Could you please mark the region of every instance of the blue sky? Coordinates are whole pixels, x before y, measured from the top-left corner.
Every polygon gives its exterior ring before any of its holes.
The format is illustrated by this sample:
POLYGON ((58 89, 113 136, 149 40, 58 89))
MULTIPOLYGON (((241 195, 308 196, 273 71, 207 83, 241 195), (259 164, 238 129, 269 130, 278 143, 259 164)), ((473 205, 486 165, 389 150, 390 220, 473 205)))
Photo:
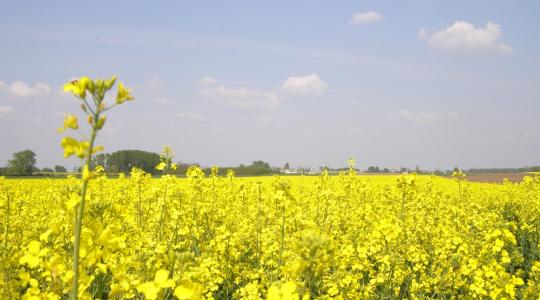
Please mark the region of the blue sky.
POLYGON ((29 148, 38 154, 38 166, 75 165, 76 161, 63 159, 56 128, 61 125, 63 113, 78 111, 78 100, 61 92, 62 83, 81 75, 107 77, 115 73, 132 90, 137 100, 110 112, 107 125, 97 140, 110 152, 121 149, 139 149, 158 152, 165 143, 176 150, 178 160, 213 165, 235 165, 261 159, 279 167, 288 161, 292 166, 345 166, 348 157, 355 157, 361 169, 371 165, 394 168, 419 166, 428 169, 460 167, 514 167, 540 164, 540 18, 540 2, 536 1, 269 1, 265 3, 249 1, 194 2, 166 1, 92 1, 80 3, 53 1, 4 2, 0 11, 0 137, 0 165, 4 165, 14 152, 29 148))

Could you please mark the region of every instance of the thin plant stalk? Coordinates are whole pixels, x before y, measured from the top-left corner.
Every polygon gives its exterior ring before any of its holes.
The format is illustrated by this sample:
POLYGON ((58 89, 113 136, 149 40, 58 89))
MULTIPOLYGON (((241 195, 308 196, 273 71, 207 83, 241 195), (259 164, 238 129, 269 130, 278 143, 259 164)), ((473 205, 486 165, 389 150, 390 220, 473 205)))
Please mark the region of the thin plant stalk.
MULTIPOLYGON (((91 135, 89 140, 80 142, 71 137, 65 137, 61 144, 64 149, 64 155, 66 158, 74 154, 81 158, 82 176, 82 183, 80 195, 80 202, 76 208, 74 231, 73 262, 73 275, 72 288, 70 292, 70 299, 75 300, 78 298, 79 288, 79 264, 81 231, 82 227, 86 197, 89 181, 94 176, 90 170, 92 163, 92 153, 103 150, 103 147, 94 148, 94 144, 97 136, 97 132, 102 128, 106 119, 104 115, 101 119, 99 115, 118 105, 134 99, 129 89, 126 89, 122 83, 118 83, 118 90, 114 104, 107 106, 104 101, 105 95, 115 84, 117 77, 115 76, 108 80, 99 79, 93 80, 85 76, 80 78, 69 82, 64 85, 64 92, 70 92, 82 101, 81 108, 88 117, 88 121, 91 127, 91 135), (92 96, 93 103, 86 100, 87 92, 92 96)), ((64 126, 58 129, 59 132, 63 132, 67 129, 77 130, 79 127, 77 119, 74 115, 66 114, 64 121, 64 126)))
MULTIPOLYGON (((74 246, 73 251, 73 280, 71 294, 70 299, 78 299, 78 289, 79 267, 80 245, 80 241, 82 224, 84 215, 84 211, 86 196, 89 180, 83 178, 83 182, 81 190, 81 200, 79 204, 75 220, 74 246)), ((94 147, 95 140, 97 136, 98 125, 97 123, 99 119, 99 111, 94 114, 91 137, 90 138, 86 161, 83 167, 83 170, 90 167, 92 159, 92 150, 94 147)))

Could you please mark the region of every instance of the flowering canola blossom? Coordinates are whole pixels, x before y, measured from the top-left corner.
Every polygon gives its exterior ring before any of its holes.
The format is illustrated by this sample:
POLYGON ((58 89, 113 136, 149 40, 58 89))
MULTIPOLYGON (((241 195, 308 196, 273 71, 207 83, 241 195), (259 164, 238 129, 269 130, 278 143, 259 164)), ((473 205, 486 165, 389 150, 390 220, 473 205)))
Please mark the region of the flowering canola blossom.
MULTIPOLYGON (((528 177, 521 183, 485 184, 467 182, 464 175, 456 174, 452 180, 429 176, 406 175, 396 176, 359 176, 351 172, 337 176, 237 178, 231 173, 219 178, 217 171, 208 176, 193 166, 185 179, 167 175, 155 180, 136 168, 128 175, 113 180, 93 170, 87 193, 85 219, 81 232, 78 294, 81 299, 327 299, 402 298, 538 299, 540 292, 540 178, 528 177)), ((74 209, 80 200, 81 181, 75 178, 61 179, 19 180, 0 178, 0 299, 65 299, 71 290, 74 209)), ((76 127, 73 119, 68 118, 65 127, 76 127)), ((84 145, 72 144, 74 154, 84 145)))

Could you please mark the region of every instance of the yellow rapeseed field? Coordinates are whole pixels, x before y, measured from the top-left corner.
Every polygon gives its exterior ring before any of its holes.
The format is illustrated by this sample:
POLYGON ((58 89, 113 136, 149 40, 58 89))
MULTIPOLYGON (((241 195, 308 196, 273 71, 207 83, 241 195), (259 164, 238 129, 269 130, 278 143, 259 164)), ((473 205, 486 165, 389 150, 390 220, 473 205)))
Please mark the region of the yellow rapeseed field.
MULTIPOLYGON (((232 173, 220 178, 215 171, 206 177, 198 167, 192 167, 183 179, 167 175, 156 179, 135 168, 129 176, 111 179, 101 174, 89 182, 80 246, 79 298, 86 299, 278 299, 446 298, 538 299, 540 292, 540 178, 528 177, 521 183, 485 184, 467 182, 459 173, 453 180, 412 174, 397 176, 361 176, 352 171, 337 176, 289 177, 236 178, 232 173)), ((71 291, 74 219, 80 198, 81 179, 14 180, 1 178, 0 183, 1 240, 0 253, 0 299, 65 299, 71 291)))
MULTIPOLYGON (((0 299, 348 299, 409 299, 444 298, 540 299, 540 176, 526 177, 521 183, 487 184, 469 183, 461 171, 455 171, 452 180, 412 174, 396 176, 360 176, 355 173, 354 160, 349 160, 349 171, 334 177, 325 172, 318 177, 282 177, 236 178, 231 170, 222 178, 215 167, 207 177, 199 167, 191 167, 183 179, 168 175, 155 179, 135 167, 128 176, 112 179, 103 174, 103 167, 93 168, 93 155, 104 147, 96 145, 96 137, 106 122, 106 111, 134 99, 129 90, 119 81, 114 101, 107 100, 106 96, 118 81, 114 76, 107 80, 84 77, 67 82, 64 89, 78 98, 90 129, 89 138, 80 140, 67 135, 61 142, 65 157, 76 156, 81 160, 82 178, 19 180, 0 178, 0 226, 2 231, 0 249, 0 299)), ((157 169, 166 174, 176 168, 173 149, 164 146, 157 169)), ((66 113, 60 132, 80 131, 78 117, 66 113)))

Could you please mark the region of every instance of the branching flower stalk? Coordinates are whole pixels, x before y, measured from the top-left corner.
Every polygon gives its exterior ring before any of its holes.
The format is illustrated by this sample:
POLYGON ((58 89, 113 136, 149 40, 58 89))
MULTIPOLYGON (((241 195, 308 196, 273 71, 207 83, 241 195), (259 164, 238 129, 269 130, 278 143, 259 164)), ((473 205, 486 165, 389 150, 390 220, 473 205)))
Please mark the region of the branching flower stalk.
POLYGON ((452 175, 452 177, 458 184, 459 200, 461 201, 463 200, 462 193, 461 183, 466 179, 466 174, 462 172, 463 171, 459 169, 455 171, 454 171, 452 175))
MULTIPOLYGON (((64 157, 68 157, 74 154, 81 159, 82 177, 82 184, 79 204, 75 207, 76 211, 74 223, 73 270, 73 276, 72 287, 70 295, 70 299, 77 299, 79 294, 79 263, 81 232, 83 221, 87 190, 90 180, 96 176, 95 172, 89 171, 92 164, 92 155, 99 151, 103 150, 102 146, 94 147, 98 131, 103 128, 106 118, 103 114, 110 109, 125 102, 134 99, 129 90, 124 87, 122 83, 118 83, 118 90, 114 103, 108 106, 105 102, 105 95, 115 84, 117 77, 113 76, 110 80, 97 79, 93 80, 87 77, 83 77, 69 82, 64 85, 64 91, 70 92, 82 101, 81 108, 83 112, 87 115, 87 119, 91 129, 90 138, 87 140, 77 140, 71 137, 66 137, 62 139, 61 145, 64 149, 64 157), (87 98, 87 94, 91 96, 90 102, 87 98)), ((67 129, 78 130, 79 126, 76 115, 66 114, 64 121, 64 126, 58 129, 59 132, 63 132, 67 129)))
POLYGON ((166 180, 164 190, 163 196, 163 200, 161 212, 160 214, 159 225, 157 228, 157 232, 156 233, 158 242, 161 241, 163 235, 164 227, 164 221, 166 212, 167 204, 167 192, 169 183, 168 182, 169 178, 168 176, 170 175, 164 175, 168 177, 166 177, 162 178, 166 180))
POLYGON ((412 196, 416 187, 416 173, 410 174, 403 173, 397 180, 397 186, 401 191, 401 202, 400 219, 403 225, 406 221, 406 216, 407 210, 406 212, 407 201, 409 201, 408 197, 412 196))
MULTIPOLYGON (((160 155, 160 163, 155 167, 156 169, 163 172, 163 174, 170 174, 177 170, 177 165, 173 161, 175 155, 173 150, 169 145, 164 145, 160 155)), ((163 201, 160 217, 159 225, 156 232, 157 237, 158 241, 161 241, 163 235, 164 225, 163 227, 164 220, 167 210, 167 190, 170 182, 173 177, 172 175, 165 175, 161 178, 166 181, 165 182, 163 201)))

